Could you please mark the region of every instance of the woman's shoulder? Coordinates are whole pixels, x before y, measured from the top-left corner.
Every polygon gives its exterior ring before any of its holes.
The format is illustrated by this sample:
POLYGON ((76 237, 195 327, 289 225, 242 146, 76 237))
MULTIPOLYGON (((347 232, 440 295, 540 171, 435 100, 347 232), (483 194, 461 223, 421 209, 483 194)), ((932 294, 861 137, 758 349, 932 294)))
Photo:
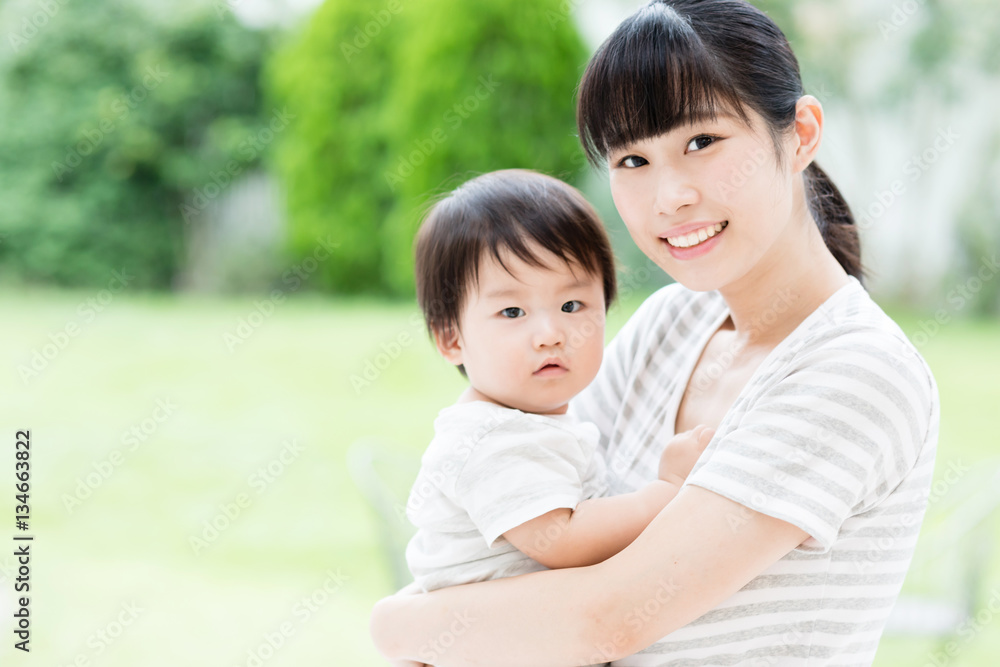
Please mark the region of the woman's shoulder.
POLYGON ((855 376, 862 372, 880 372, 886 382, 907 385, 923 396, 924 400, 936 402, 936 385, 931 370, 920 352, 894 320, 875 302, 867 291, 855 278, 852 282, 833 296, 804 321, 791 336, 784 358, 795 371, 822 363, 834 375, 855 376))

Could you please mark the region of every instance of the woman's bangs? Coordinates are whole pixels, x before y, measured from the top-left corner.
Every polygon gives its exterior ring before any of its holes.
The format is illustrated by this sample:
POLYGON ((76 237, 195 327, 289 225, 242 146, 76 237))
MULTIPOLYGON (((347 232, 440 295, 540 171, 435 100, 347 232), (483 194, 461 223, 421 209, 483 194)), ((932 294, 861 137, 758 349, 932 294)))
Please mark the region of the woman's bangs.
POLYGON ((577 120, 580 137, 589 160, 596 166, 613 151, 632 143, 668 132, 678 126, 714 118, 720 109, 727 109, 748 123, 747 115, 734 88, 718 68, 713 67, 713 59, 688 23, 669 8, 661 6, 647 8, 625 22, 601 47, 588 66, 580 86, 577 120))

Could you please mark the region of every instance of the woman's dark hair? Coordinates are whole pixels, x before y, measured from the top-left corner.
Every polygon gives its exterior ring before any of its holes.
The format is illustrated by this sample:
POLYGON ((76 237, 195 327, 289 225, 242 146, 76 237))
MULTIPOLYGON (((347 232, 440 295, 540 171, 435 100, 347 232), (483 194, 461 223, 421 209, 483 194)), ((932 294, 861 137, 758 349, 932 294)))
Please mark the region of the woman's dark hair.
MULTIPOLYGON (((654 0, 625 20, 592 57, 580 84, 577 117, 580 138, 589 160, 596 166, 611 152, 631 143, 659 135, 683 124, 715 117, 719 109, 729 110, 749 126, 748 106, 765 120, 781 163, 780 139, 794 126, 797 101, 804 93, 798 64, 784 34, 765 13, 743 0, 654 0)), ((829 249, 848 274, 863 280, 859 238, 852 214, 844 198, 825 172, 813 161, 805 171, 806 192, 810 209, 829 249)))
POLYGON ((415 263, 417 298, 430 333, 459 331, 459 315, 470 288, 478 284, 479 265, 489 255, 508 271, 501 254, 508 252, 530 265, 540 267, 545 265, 532 251, 532 242, 570 264, 575 263, 588 273, 602 279, 606 310, 616 296, 616 279, 612 250, 599 216, 579 191, 556 178, 529 170, 509 169, 483 174, 463 184, 434 204, 421 225, 415 240, 415 263))

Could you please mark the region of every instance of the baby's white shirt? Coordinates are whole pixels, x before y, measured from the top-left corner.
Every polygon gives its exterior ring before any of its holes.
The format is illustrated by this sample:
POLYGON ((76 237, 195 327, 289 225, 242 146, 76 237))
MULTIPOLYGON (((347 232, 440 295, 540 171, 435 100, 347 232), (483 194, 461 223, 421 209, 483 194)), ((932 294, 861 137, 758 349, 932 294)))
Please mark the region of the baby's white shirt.
POLYGON ((407 515, 418 531, 407 546, 406 558, 416 582, 426 591, 449 586, 504 577, 547 569, 511 545, 503 536, 505 532, 557 508, 575 508, 582 500, 607 495, 606 471, 603 459, 595 454, 600 433, 594 424, 581 422, 569 415, 538 415, 475 400, 443 408, 434 423, 436 434, 423 456, 422 463, 407 504, 407 515))

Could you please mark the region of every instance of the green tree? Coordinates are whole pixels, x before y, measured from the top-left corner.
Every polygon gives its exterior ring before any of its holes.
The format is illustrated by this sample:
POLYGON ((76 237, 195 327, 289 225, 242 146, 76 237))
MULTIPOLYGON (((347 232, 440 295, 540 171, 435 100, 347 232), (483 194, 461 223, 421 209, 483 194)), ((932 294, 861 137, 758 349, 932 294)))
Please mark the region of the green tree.
POLYGON ((38 16, 38 4, 8 6, 0 19, 0 31, 8 41, 0 58, 0 116, 8 121, 0 125, 0 197, 5 203, 0 223, 0 265, 7 280, 95 286, 106 284, 112 271, 127 267, 132 287, 163 288, 171 286, 183 255, 185 224, 182 206, 187 201, 189 217, 201 215, 203 200, 222 191, 233 171, 239 173, 260 159, 239 148, 261 128, 259 74, 268 36, 241 26, 228 11, 221 16, 211 7, 174 6, 167 16, 154 16, 131 0, 89 0, 85 3, 51 3, 52 10, 41 25, 30 24, 29 16, 38 16))
POLYGON ((320 234, 329 234, 340 244, 338 257, 324 265, 324 287, 338 291, 408 294, 412 291, 412 240, 421 215, 430 199, 474 174, 501 168, 526 167, 574 180, 585 165, 574 132, 574 90, 587 58, 586 48, 558 0, 490 0, 472 4, 458 0, 420 0, 361 3, 332 0, 321 6, 300 39, 274 60, 270 78, 276 98, 294 109, 301 120, 283 139, 277 162, 286 192, 294 251, 307 255, 320 234))

